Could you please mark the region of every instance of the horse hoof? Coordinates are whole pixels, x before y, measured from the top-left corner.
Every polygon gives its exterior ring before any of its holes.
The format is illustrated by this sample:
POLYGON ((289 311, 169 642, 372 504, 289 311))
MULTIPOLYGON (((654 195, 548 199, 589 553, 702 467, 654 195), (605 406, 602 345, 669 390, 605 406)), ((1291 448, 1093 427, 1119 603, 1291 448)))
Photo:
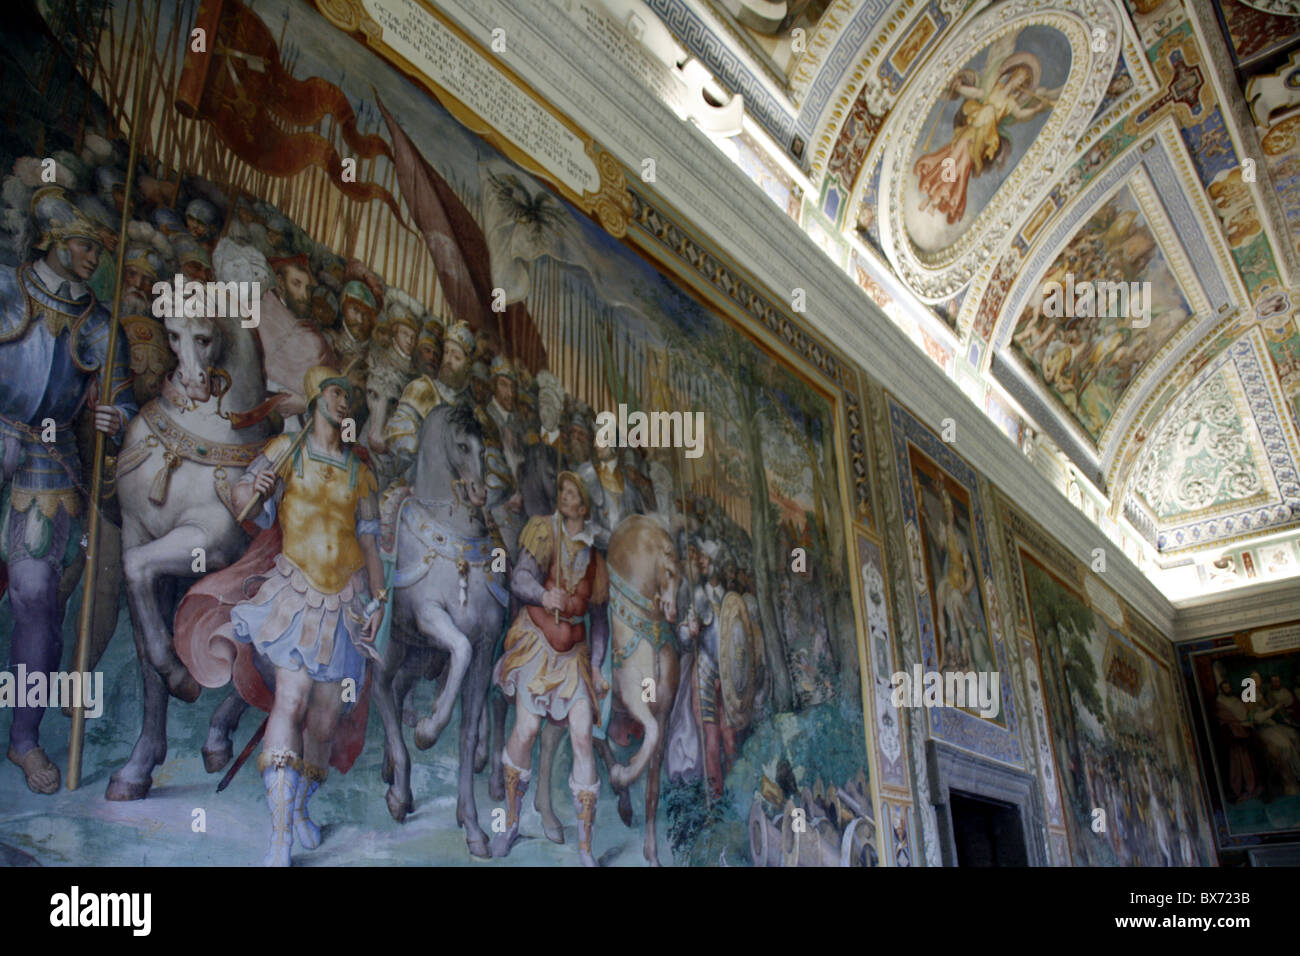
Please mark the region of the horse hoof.
POLYGON ((381 777, 384 783, 392 784, 394 779, 394 764, 391 756, 386 754, 381 767, 381 777))
POLYGON ((566 842, 563 827, 557 819, 553 821, 548 821, 543 819, 543 829, 546 836, 551 842, 562 845, 566 842))
POLYGON ((417 748, 422 751, 428 750, 436 744, 439 734, 432 731, 433 717, 424 717, 418 721, 414 735, 414 741, 417 748))
POLYGON ((152 781, 150 777, 142 782, 137 782, 120 779, 115 775, 110 779, 105 796, 108 801, 131 801, 144 799, 151 788, 152 781))
POLYGON ((192 703, 198 699, 202 692, 202 687, 183 666, 170 673, 165 681, 170 694, 183 702, 192 703))
POLYGON ((491 858, 490 848, 486 838, 472 839, 474 838, 467 838, 467 844, 470 854, 478 858, 485 859, 491 858))
POLYGON ((620 819, 629 828, 633 826, 633 809, 630 794, 628 790, 625 788, 618 791, 618 801, 617 806, 620 819))
POLYGON ((386 793, 386 801, 390 814, 396 822, 403 823, 409 812, 413 809, 411 800, 399 797, 394 790, 390 787, 386 793))
POLYGON ((233 748, 228 747, 217 749, 202 748, 201 752, 206 773, 215 773, 221 771, 231 760, 233 756, 233 748))

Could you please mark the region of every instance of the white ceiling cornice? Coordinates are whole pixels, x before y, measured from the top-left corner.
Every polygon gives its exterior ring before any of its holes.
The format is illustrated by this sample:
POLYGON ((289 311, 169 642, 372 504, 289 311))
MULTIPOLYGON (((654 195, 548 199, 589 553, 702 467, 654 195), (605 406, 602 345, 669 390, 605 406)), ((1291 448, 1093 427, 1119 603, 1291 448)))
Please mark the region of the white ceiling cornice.
POLYGON ((528 0, 441 0, 440 7, 487 48, 494 28, 504 28, 509 43, 499 58, 538 93, 594 137, 629 169, 640 170, 645 157, 655 158, 657 180, 653 188, 667 206, 689 213, 691 226, 709 236, 723 253, 786 301, 795 287, 807 290, 807 323, 864 369, 937 433, 946 418, 957 422, 954 449, 1076 556, 1091 566, 1094 548, 1105 549, 1107 583, 1164 634, 1172 634, 1175 610, 1167 599, 1082 512, 1070 506, 987 416, 870 300, 866 293, 704 135, 683 122, 614 60, 572 28, 567 18, 541 15, 537 4, 528 0))

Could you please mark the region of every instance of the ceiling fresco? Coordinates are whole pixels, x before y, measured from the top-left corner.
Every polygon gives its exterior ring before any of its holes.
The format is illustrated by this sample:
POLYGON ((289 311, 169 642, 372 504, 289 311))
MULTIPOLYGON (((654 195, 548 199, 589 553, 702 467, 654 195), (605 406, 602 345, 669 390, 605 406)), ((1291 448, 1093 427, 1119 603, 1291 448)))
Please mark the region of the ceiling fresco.
POLYGON ((811 4, 724 0, 650 0, 670 30, 698 30, 687 45, 729 90, 744 94, 743 83, 725 79, 738 57, 765 43, 777 90, 745 106, 802 174, 807 198, 800 211, 855 280, 1024 447, 1034 435, 1057 456, 1067 482, 1087 482, 1100 520, 1124 520, 1162 567, 1192 558, 1206 565, 1240 551, 1284 574, 1300 531, 1297 422, 1300 394, 1300 4, 1283 0, 839 0, 811 4), (785 8, 784 20, 764 33, 736 10, 785 8), (697 32, 709 18, 748 33, 741 44, 724 30, 697 32), (854 251, 826 239, 831 227, 844 235, 854 251), (1264 541, 1270 557, 1251 552, 1251 540, 1264 541))

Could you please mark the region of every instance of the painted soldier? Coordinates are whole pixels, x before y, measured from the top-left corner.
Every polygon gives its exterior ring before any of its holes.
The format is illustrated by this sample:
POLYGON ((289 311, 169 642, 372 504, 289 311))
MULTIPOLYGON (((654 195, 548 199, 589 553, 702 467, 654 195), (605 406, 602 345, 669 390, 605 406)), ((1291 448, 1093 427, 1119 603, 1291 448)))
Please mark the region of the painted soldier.
POLYGON ((471 396, 467 387, 469 372, 469 358, 474 348, 474 336, 466 322, 456 322, 446 333, 443 356, 436 380, 425 373, 411 381, 405 388, 385 430, 384 439, 390 450, 397 458, 399 474, 404 473, 414 460, 419 431, 429 412, 440 403, 471 402, 471 396))
MULTIPOLYGON (((307 257, 300 255, 270 259, 269 264, 275 273, 276 286, 263 294, 260 306, 260 323, 257 328, 263 351, 268 391, 280 390, 289 394, 280 403, 279 410, 286 418, 299 415, 305 410, 306 398, 298 392, 307 371, 316 366, 331 364, 334 360, 332 349, 323 332, 308 320, 315 277, 307 257)), ((297 430, 298 425, 286 422, 286 426, 297 430)))
MULTIPOLYGON (((342 321, 328 335, 339 365, 344 368, 351 368, 350 379, 359 396, 364 394, 366 372, 365 364, 378 311, 378 305, 372 290, 361 280, 351 280, 343 287, 339 305, 342 321)), ((363 417, 359 414, 352 416, 360 422, 363 417)))
POLYGON ((373 643, 387 596, 376 538, 379 531, 375 477, 353 448, 341 441, 341 422, 350 415, 351 383, 335 369, 317 366, 308 371, 303 386, 311 416, 308 434, 293 452, 281 479, 272 465, 294 445, 294 437, 282 434, 271 440, 241 478, 233 493, 234 504, 241 509, 257 494, 266 500, 259 523, 266 527, 278 520, 284 547, 255 596, 231 610, 234 637, 250 644, 275 667, 275 694, 259 761, 273 825, 265 865, 288 866, 294 840, 311 850, 320 844, 320 830, 308 815, 308 800, 326 778, 334 735, 343 711, 345 679, 359 690, 366 674, 362 642, 373 643))
POLYGON ((597 866, 591 848, 599 783, 593 758, 592 729, 598 718, 598 702, 605 689, 599 675, 608 642, 608 572, 603 558, 594 546, 589 501, 582 480, 571 472, 561 472, 557 479, 557 511, 530 519, 520 537, 520 550, 511 575, 511 592, 523 606, 506 636, 503 654, 494 671, 494 682, 515 705, 515 723, 503 753, 507 807, 506 831, 493 838, 493 856, 506 856, 519 833, 519 817, 528 783, 533 743, 545 718, 567 727, 574 755, 570 786, 578 819, 579 855, 584 866, 597 866))
POLYGON ((724 777, 723 750, 730 759, 735 754, 735 734, 726 720, 719 665, 720 615, 726 592, 721 580, 717 559, 721 549, 715 540, 705 540, 694 549, 698 577, 687 618, 678 628, 680 640, 687 644, 694 644, 694 690, 696 707, 695 720, 700 731, 704 762, 704 774, 711 796, 721 797, 724 777))
POLYGON ((493 359, 491 369, 492 383, 492 395, 486 406, 486 410, 498 429, 507 465, 511 473, 517 473, 517 469, 523 460, 524 428, 521 417, 516 407, 517 389, 517 374, 510 360, 502 355, 493 359))
MULTIPOLYGON (((80 519, 84 506, 81 470, 73 423, 85 404, 94 405, 94 427, 117 442, 136 410, 125 348, 116 353, 108 396, 98 396, 102 365, 106 358, 111 316, 88 286, 111 232, 106 223, 91 220, 60 187, 47 187, 33 195, 32 214, 38 237, 33 248, 39 255, 16 270, 0 266, 0 545, 0 559, 6 563, 14 624, 9 668, 49 674, 61 665, 63 612, 58 599, 59 579, 80 538, 80 519)), ((60 785, 59 772, 39 745, 39 727, 45 708, 21 707, 15 708, 7 757, 23 769, 29 789, 41 794, 53 794, 60 785)))

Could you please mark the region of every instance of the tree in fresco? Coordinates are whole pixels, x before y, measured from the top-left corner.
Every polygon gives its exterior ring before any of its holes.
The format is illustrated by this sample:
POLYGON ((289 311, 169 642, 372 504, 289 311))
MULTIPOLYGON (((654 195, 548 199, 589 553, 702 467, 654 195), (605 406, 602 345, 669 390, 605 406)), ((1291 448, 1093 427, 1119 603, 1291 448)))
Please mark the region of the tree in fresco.
POLYGON ((768 490, 774 485, 802 489, 810 475, 813 504, 807 578, 798 584, 815 587, 822 599, 822 610, 841 693, 856 694, 859 687, 857 648, 847 573, 842 560, 844 541, 826 401, 768 359, 752 342, 728 327, 719 326, 669 334, 668 350, 673 363, 690 375, 711 421, 708 433, 716 440, 735 438, 735 455, 728 440, 719 458, 730 482, 749 489, 752 560, 770 683, 769 698, 774 712, 794 710, 795 696, 790 674, 790 639, 778 610, 777 582, 790 572, 790 553, 781 547, 780 514, 768 490))

